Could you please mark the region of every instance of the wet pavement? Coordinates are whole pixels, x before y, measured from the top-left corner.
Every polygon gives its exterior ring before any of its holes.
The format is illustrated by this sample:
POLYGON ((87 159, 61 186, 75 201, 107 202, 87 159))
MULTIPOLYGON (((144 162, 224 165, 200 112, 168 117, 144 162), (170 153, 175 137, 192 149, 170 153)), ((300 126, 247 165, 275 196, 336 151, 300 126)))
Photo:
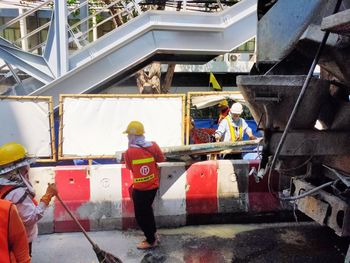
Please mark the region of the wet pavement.
MULTIPOLYGON (((301 223, 241 224, 211 225, 189 226, 173 229, 162 229, 158 231, 161 241, 160 246, 155 249, 147 251, 138 250, 135 245, 143 239, 141 232, 136 230, 124 231, 111 231, 89 232, 90 237, 103 249, 119 257, 124 263, 143 262, 166 262, 173 263, 182 262, 186 263, 247 262, 318 262, 343 262, 349 245, 349 239, 337 237, 331 229, 310 222, 301 223)), ((80 233, 63 233, 59 234, 41 235, 33 244, 33 263, 87 263, 98 262, 96 256, 86 238, 80 233)))

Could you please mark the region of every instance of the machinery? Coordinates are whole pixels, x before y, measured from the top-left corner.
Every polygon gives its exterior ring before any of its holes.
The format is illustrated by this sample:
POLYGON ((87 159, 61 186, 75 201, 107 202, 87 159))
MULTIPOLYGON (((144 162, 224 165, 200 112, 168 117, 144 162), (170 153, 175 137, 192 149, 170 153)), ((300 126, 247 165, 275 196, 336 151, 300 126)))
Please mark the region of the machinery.
POLYGON ((277 198, 283 201, 293 201, 298 209, 319 223, 331 227, 340 236, 350 236, 350 104, 349 100, 350 84, 350 1, 305 0, 258 0, 257 61, 249 76, 238 76, 237 82, 245 99, 248 103, 254 117, 264 131, 264 147, 258 177, 271 176, 271 170, 277 170, 286 180, 282 181, 279 189, 270 188, 277 198))

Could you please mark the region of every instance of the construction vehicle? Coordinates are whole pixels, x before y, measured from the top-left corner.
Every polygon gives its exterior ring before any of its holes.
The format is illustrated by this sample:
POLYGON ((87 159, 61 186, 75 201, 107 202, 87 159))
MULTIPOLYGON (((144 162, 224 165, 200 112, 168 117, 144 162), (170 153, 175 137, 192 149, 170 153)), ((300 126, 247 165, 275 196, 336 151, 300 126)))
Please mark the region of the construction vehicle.
POLYGON ((257 177, 271 177, 271 170, 277 170, 282 175, 290 179, 290 185, 280 189, 269 186, 275 197, 282 201, 293 201, 298 209, 320 224, 330 226, 338 236, 350 236, 350 211, 349 207, 350 195, 350 146, 350 105, 349 101, 350 81, 350 73, 348 64, 350 57, 350 1, 332 1, 318 0, 312 1, 258 0, 257 60, 249 76, 238 76, 237 83, 255 119, 264 131, 264 142, 263 155, 257 177), (315 69, 318 64, 320 71, 319 75, 315 69))

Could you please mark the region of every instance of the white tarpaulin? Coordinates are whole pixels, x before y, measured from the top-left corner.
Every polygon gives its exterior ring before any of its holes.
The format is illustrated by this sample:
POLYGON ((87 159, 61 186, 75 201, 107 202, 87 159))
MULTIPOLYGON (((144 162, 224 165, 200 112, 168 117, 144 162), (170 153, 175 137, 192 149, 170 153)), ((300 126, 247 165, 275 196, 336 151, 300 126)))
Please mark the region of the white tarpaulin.
POLYGON ((127 149, 127 135, 123 133, 131 120, 138 120, 144 124, 146 140, 155 141, 161 146, 174 146, 183 145, 184 132, 182 127, 184 110, 183 105, 184 95, 173 96, 155 96, 149 97, 135 96, 125 97, 127 96, 114 97, 106 96, 86 97, 82 96, 62 97, 62 105, 63 113, 60 125, 62 128, 60 137, 61 141, 60 157, 64 159, 69 158, 100 157, 104 156, 109 157, 114 156, 115 152, 127 149))
POLYGON ((0 97, 0 121, 1 125, 0 134, 0 144, 11 142, 16 142, 25 146, 29 155, 39 158, 47 158, 53 161, 54 143, 52 142, 53 136, 53 131, 51 128, 51 120, 53 124, 53 116, 51 107, 51 98, 42 97, 38 98, 32 97, 0 97))
POLYGON ((237 94, 213 95, 207 95, 193 96, 191 97, 192 105, 196 106, 197 109, 202 109, 213 106, 217 104, 221 101, 225 99, 230 99, 234 101, 239 102, 243 104, 245 103, 242 94, 238 93, 237 94))

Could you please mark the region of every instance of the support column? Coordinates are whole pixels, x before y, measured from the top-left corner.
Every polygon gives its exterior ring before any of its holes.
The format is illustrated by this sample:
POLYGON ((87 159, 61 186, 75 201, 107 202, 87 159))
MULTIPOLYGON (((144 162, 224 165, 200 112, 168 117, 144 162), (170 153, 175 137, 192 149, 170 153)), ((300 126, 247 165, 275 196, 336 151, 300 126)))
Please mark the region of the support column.
POLYGON ((93 25, 93 42, 97 40, 98 38, 98 34, 96 24, 97 26, 97 21, 96 16, 93 16, 93 23, 92 21, 93 25))
POLYGON ((58 72, 57 71, 58 77, 63 75, 68 72, 68 48, 67 25, 67 8, 66 1, 58 0, 54 0, 54 12, 55 22, 54 24, 56 35, 57 56, 57 66, 58 72))
MULTIPOLYGON (((21 44, 22 48, 24 51, 28 51, 28 39, 24 37, 27 35, 27 26, 26 17, 24 17, 19 21, 20 29, 20 36, 22 40, 21 39, 21 44)), ((22 8, 18 8, 19 16, 23 15, 23 12, 24 14, 26 10, 22 8)))
MULTIPOLYGON (((86 0, 81 0, 80 3, 80 19, 82 20, 86 19, 89 15, 88 5, 88 1, 86 0)), ((82 42, 88 41, 88 29, 89 27, 88 22, 90 21, 86 20, 85 22, 81 23, 80 28, 80 30, 83 35, 82 40, 84 41, 82 42)))

